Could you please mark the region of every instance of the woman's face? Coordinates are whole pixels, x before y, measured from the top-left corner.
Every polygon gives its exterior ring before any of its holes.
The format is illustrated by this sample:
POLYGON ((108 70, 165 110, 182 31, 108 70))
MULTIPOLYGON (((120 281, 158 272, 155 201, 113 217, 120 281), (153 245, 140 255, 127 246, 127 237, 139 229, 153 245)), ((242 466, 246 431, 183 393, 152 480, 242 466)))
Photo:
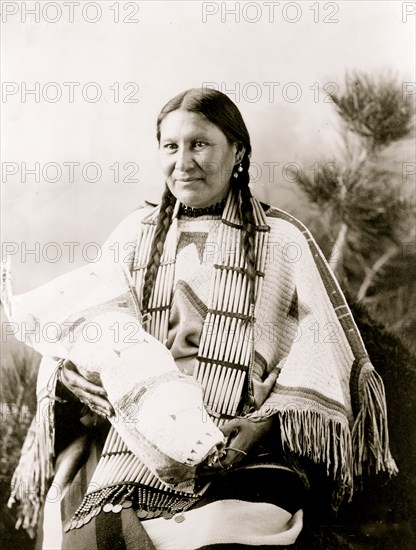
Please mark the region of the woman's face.
POLYGON ((161 166, 168 186, 173 195, 183 204, 193 207, 205 207, 221 201, 225 196, 230 186, 230 182, 234 166, 241 160, 243 151, 239 151, 237 144, 230 144, 224 133, 215 125, 199 114, 178 109, 169 113, 161 123, 160 132, 159 157, 161 166))

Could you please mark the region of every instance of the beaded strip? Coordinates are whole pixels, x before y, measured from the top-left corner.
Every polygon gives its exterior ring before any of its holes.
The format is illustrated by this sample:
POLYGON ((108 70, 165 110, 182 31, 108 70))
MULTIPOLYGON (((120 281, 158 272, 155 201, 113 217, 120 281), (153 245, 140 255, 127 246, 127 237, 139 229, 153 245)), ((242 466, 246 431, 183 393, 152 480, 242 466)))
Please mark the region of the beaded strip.
POLYGON ((183 215, 189 217, 200 217, 206 215, 222 215, 223 211, 226 204, 227 196, 223 200, 213 205, 207 207, 199 208, 192 207, 182 204, 180 206, 179 215, 183 215))

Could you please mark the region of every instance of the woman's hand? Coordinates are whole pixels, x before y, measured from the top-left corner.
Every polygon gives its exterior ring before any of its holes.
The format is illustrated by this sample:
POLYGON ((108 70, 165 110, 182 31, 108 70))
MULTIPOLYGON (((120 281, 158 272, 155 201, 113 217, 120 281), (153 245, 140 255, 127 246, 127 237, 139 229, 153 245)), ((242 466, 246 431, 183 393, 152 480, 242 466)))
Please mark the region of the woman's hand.
POLYGON ((70 360, 66 360, 60 370, 59 380, 83 403, 90 407, 92 411, 102 416, 109 417, 113 415, 114 411, 110 403, 107 398, 107 394, 104 388, 89 381, 79 373, 75 365, 70 360))
POLYGON ((221 467, 226 468, 236 465, 247 455, 252 447, 264 437, 271 428, 273 421, 273 417, 269 417, 262 420, 255 421, 243 418, 236 418, 226 422, 220 429, 228 439, 225 446, 226 454, 220 460, 221 467))
POLYGON ((220 429, 226 437, 226 443, 223 449, 219 454, 219 458, 215 459, 209 464, 202 464, 198 470, 198 475, 209 477, 211 475, 220 473, 220 472, 237 465, 249 452, 251 448, 263 438, 270 430, 274 421, 273 417, 269 417, 264 419, 256 421, 244 418, 235 418, 225 423, 220 429))

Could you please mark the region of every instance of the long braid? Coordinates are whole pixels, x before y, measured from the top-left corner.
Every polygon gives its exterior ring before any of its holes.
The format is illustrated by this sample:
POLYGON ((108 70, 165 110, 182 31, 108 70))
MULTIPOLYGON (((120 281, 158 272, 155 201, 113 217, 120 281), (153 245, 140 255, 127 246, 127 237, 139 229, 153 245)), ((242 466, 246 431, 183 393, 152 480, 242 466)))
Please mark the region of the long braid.
POLYGON ((154 287, 159 266, 167 233, 171 224, 174 207, 176 200, 166 185, 162 198, 155 233, 152 241, 150 253, 143 284, 142 313, 148 312, 149 304, 152 292, 154 287))
POLYGON ((255 249, 255 220, 253 208, 251 200, 252 195, 249 186, 249 169, 250 163, 249 154, 247 150, 241 162, 242 172, 237 172, 238 176, 236 182, 240 191, 241 205, 241 214, 243 227, 242 230, 242 241, 246 262, 246 267, 249 280, 249 297, 250 303, 253 307, 255 303, 256 258, 255 249))

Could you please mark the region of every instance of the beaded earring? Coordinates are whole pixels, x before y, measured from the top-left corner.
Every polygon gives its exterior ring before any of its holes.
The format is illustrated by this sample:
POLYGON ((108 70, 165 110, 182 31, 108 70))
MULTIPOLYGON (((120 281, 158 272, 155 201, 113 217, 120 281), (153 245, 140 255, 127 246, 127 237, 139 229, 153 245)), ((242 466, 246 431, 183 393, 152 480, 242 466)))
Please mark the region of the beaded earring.
POLYGON ((240 162, 237 168, 237 171, 233 173, 233 176, 236 178, 238 178, 239 172, 240 174, 243 170, 242 164, 240 162))

